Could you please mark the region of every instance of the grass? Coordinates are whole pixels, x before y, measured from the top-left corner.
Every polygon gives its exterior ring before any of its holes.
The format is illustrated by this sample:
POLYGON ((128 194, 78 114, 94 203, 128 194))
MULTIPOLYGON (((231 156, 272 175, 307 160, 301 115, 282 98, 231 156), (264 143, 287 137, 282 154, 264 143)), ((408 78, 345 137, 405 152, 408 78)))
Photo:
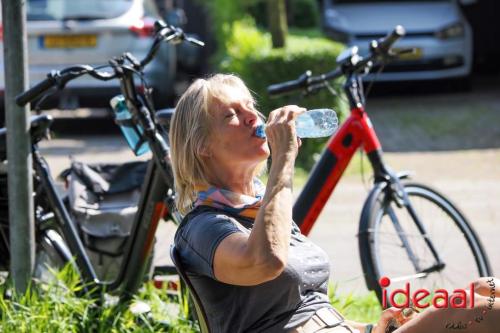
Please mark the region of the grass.
POLYGON ((359 296, 354 294, 342 295, 337 295, 335 285, 330 284, 329 289, 329 298, 332 305, 344 315, 344 317, 350 320, 366 323, 376 323, 378 320, 382 311, 381 307, 376 296, 373 292, 369 294, 359 296))
MULTIPOLYGON (((166 290, 157 289, 150 283, 145 284, 133 301, 134 306, 129 307, 119 303, 116 297, 106 295, 104 305, 98 306, 95 298, 89 297, 77 297, 76 292, 83 290, 78 281, 78 275, 68 267, 57 273, 54 281, 47 284, 38 283, 31 286, 25 295, 5 297, 8 288, 5 284, 0 286, 0 332, 94 332, 99 333, 110 332, 115 333, 148 332, 174 332, 178 333, 199 332, 197 324, 189 320, 189 310, 186 302, 179 303, 178 299, 167 296, 166 290), (134 314, 131 308, 139 308, 145 304, 149 305, 150 311, 140 314, 134 314)), ((329 297, 333 306, 351 320, 362 322, 376 322, 380 314, 380 307, 374 294, 362 296, 349 295, 340 297, 335 294, 335 288, 332 284, 329 289, 329 297)))
POLYGON ((134 314, 129 307, 118 302, 116 297, 106 295, 104 305, 99 306, 96 299, 89 296, 77 297, 77 293, 82 290, 77 274, 68 267, 56 274, 56 279, 48 284, 38 283, 32 284, 26 294, 18 296, 4 297, 10 289, 5 285, 0 286, 0 332, 90 332, 102 333, 113 332, 119 333, 144 332, 196 332, 196 324, 187 320, 187 310, 168 297, 165 290, 158 290, 150 284, 145 284, 133 301, 136 308, 148 304, 151 311, 134 314))

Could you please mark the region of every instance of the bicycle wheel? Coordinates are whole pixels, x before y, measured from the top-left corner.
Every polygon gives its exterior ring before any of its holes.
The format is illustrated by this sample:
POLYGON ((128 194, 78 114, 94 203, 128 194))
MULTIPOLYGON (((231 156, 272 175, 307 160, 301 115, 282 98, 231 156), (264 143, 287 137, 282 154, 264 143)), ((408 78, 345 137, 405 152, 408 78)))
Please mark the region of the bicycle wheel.
POLYGON ((46 283, 52 282, 57 278, 56 274, 68 264, 71 260, 71 255, 62 237, 55 230, 49 229, 43 231, 36 241, 36 249, 35 262, 33 274, 33 277, 39 281, 46 283))
POLYGON ((481 276, 492 275, 486 254, 475 232, 463 215, 448 199, 430 187, 414 183, 403 183, 407 198, 407 205, 398 205, 388 186, 379 185, 368 199, 363 211, 359 237, 360 252, 368 288, 375 290, 380 301, 382 301, 382 289, 379 284, 380 277, 390 278, 390 285, 385 288, 388 296, 392 290, 405 288, 406 283, 410 283, 411 293, 423 287, 431 292, 442 287, 450 292, 457 288, 465 288, 473 280, 481 276), (420 221, 422 227, 420 230, 416 221, 420 221))
MULTIPOLYGON (((33 278, 42 283, 48 283, 53 281, 57 278, 56 274, 70 262, 71 258, 70 254, 61 236, 53 230, 45 230, 40 238, 37 238, 35 246, 35 260, 33 274, 33 278)), ((3 263, 0 267, 0 284, 3 284, 9 276, 9 264, 10 266, 9 249, 0 256, 3 263)))

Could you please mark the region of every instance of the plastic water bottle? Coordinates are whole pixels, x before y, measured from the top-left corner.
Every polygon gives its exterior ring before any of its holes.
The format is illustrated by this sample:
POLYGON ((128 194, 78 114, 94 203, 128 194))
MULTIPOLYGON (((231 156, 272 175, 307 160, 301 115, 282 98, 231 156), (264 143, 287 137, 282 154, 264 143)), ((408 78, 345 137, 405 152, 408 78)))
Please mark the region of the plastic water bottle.
MULTIPOLYGON (((330 109, 314 109, 303 113, 298 116, 295 121, 296 123, 296 128, 297 136, 301 138, 311 138, 328 137, 336 131, 338 127, 338 119, 334 110, 330 109)), ((265 138, 265 125, 263 124, 257 127, 255 135, 259 137, 265 138)))
POLYGON ((121 130, 129 146, 133 151, 136 156, 142 155, 150 150, 148 143, 145 141, 139 145, 138 144, 143 136, 143 131, 142 127, 138 126, 133 122, 131 114, 127 107, 125 99, 123 95, 117 95, 110 100, 110 104, 114 112, 115 119, 121 130))

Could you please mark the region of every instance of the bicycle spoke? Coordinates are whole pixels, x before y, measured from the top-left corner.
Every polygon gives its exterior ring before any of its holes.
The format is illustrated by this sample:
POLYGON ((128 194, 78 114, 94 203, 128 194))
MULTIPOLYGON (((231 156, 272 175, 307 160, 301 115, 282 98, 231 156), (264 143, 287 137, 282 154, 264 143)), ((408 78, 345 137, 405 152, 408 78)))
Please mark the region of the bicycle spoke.
MULTIPOLYGON (((377 279, 384 275, 392 279, 390 289, 404 288, 405 282, 410 282, 413 288, 425 288, 432 290, 443 288, 449 291, 466 286, 470 281, 479 276, 479 272, 473 252, 475 248, 470 247, 468 240, 472 236, 461 230, 461 225, 468 223, 462 219, 458 220, 453 210, 448 202, 430 190, 418 186, 408 192, 408 199, 414 210, 410 213, 405 207, 401 208, 393 203, 385 207, 383 215, 380 207, 372 228, 373 232, 372 237, 374 241, 372 245, 376 260, 377 279), (416 215, 427 235, 422 235, 414 219, 416 215), (428 242, 431 243, 441 261, 438 265, 428 242), (415 271, 415 264, 423 271, 415 271), (409 255, 409 248, 413 254, 409 255), (469 270, 474 267, 478 270, 469 270), (393 224, 396 219, 398 224, 393 224)), ((378 203, 387 203, 383 199, 378 203)), ((485 255, 480 253, 480 257, 485 255)))

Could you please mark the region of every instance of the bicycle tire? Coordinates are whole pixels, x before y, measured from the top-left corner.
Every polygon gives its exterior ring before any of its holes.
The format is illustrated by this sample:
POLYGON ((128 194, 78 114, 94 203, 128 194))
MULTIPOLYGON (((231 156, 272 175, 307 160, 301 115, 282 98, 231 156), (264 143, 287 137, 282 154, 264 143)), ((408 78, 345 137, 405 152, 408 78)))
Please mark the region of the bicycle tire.
MULTIPOLYGON (((61 236, 53 230, 42 230, 40 237, 36 239, 35 250, 35 260, 32 278, 43 283, 49 283, 57 279, 56 273, 67 265, 72 259, 68 249, 61 236)), ((3 258, 7 264, 2 266, 0 269, 0 284, 4 283, 9 275, 9 266, 10 258, 3 258)))
POLYGON ((52 229, 48 229, 42 231, 39 237, 37 237, 36 244, 36 249, 35 262, 33 274, 34 278, 42 282, 47 283, 54 281, 57 277, 56 275, 58 271, 62 270, 72 259, 70 252, 65 243, 61 235, 56 231, 52 229))
MULTIPOLYGON (((487 255, 475 231, 465 217, 453 203, 440 193, 428 186, 416 183, 402 182, 405 192, 427 231, 426 233, 434 245, 438 245, 441 250, 437 249, 442 260, 446 266, 439 273, 452 271, 465 268, 459 280, 469 278, 468 284, 475 278, 492 275, 487 255), (441 223, 422 218, 424 212, 415 206, 423 206, 419 202, 427 203, 437 212, 442 212, 448 224, 454 227, 453 231, 448 231, 445 235, 447 240, 451 239, 450 235, 456 228, 463 238, 457 237, 452 241, 460 241, 462 245, 467 244, 462 249, 451 247, 445 250, 461 250, 453 254, 460 253, 460 261, 467 257, 473 257, 474 267, 459 267, 444 255, 443 245, 436 243, 436 237, 439 233, 433 231, 436 225, 441 223)), ((428 248, 405 246, 401 238, 405 237, 408 243, 416 243, 425 244, 425 240, 420 233, 412 234, 406 231, 413 226, 407 225, 404 233, 395 232, 393 237, 397 236, 401 243, 398 245, 389 239, 389 244, 396 248, 402 248, 406 253, 407 258, 403 259, 399 258, 399 262, 392 261, 380 248, 384 245, 383 241, 388 239, 387 231, 391 225, 387 222, 382 225, 391 209, 397 208, 397 221, 401 221, 402 214, 407 211, 406 207, 398 207, 395 203, 394 197, 389 194, 388 187, 385 183, 378 183, 373 190, 365 203, 361 217, 358 242, 365 280, 369 289, 374 291, 382 304, 382 288, 379 283, 380 278, 385 276, 393 278, 390 274, 390 270, 402 270, 409 269, 401 277, 395 276, 398 282, 409 282, 418 274, 413 266, 413 272, 404 261, 411 262, 408 248, 426 252, 428 248), (409 278, 405 281, 398 279, 405 276, 409 278)), ((432 291, 436 286, 449 290, 444 284, 442 277, 440 283, 432 282, 432 278, 438 278, 434 272, 414 280, 419 283, 420 287, 432 291)), ((466 285, 450 285, 447 287, 462 288, 466 285)), ((416 263, 424 262, 420 257, 416 256, 416 263)), ((414 219, 408 214, 409 218, 414 225, 414 219)), ((391 288, 399 287, 392 284, 391 288)))

